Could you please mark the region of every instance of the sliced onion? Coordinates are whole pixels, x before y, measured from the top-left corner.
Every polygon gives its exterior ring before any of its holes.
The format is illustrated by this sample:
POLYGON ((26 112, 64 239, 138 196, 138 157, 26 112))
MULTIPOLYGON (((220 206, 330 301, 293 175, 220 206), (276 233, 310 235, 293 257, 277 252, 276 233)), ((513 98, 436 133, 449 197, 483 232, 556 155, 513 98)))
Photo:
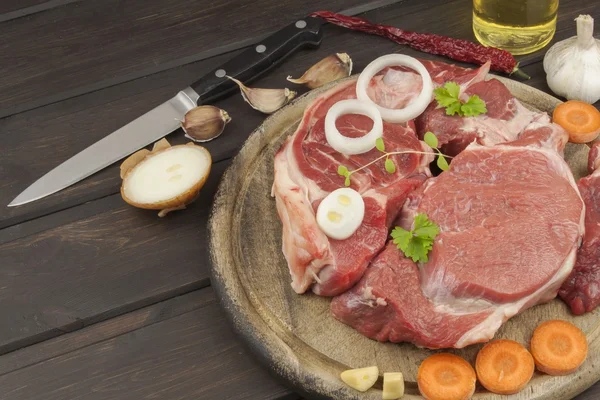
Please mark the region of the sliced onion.
POLYGON ((346 155, 350 155, 361 154, 369 151, 375 147, 375 141, 383 135, 383 122, 379 111, 373 103, 368 103, 353 99, 337 101, 328 111, 325 120, 325 129, 326 139, 330 146, 335 150, 346 155), (373 120, 373 127, 367 134, 361 137, 353 138, 343 136, 336 127, 336 120, 341 116, 347 114, 356 114, 366 116, 373 120))
POLYGON ((421 62, 414 58, 409 56, 398 54, 389 54, 376 59, 364 68, 357 81, 356 88, 356 94, 358 99, 375 105, 379 111, 383 120, 393 123, 399 123, 408 121, 417 117, 424 111, 432 100, 433 84, 430 75, 421 62), (405 107, 401 109, 391 109, 382 107, 376 104, 367 94, 367 89, 372 78, 380 71, 385 68, 391 66, 405 66, 411 68, 421 75, 423 84, 422 90, 417 98, 413 100, 405 107))

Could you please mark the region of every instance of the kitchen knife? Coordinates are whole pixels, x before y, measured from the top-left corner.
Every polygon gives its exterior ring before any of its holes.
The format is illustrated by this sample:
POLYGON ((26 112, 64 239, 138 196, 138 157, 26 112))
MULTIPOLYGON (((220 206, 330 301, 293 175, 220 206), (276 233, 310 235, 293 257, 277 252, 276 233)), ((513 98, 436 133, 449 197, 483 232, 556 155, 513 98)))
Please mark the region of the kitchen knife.
POLYGON ((200 104, 207 104, 227 95, 238 88, 236 84, 224 76, 228 75, 244 82, 249 82, 258 77, 280 62, 297 49, 308 46, 316 47, 320 44, 322 36, 321 28, 323 21, 317 18, 307 17, 296 21, 273 34, 209 73, 188 87, 180 91, 177 95, 95 143, 53 169, 36 181, 15 198, 8 206, 16 206, 40 199, 63 189, 108 166, 147 145, 178 129, 185 113, 200 104))

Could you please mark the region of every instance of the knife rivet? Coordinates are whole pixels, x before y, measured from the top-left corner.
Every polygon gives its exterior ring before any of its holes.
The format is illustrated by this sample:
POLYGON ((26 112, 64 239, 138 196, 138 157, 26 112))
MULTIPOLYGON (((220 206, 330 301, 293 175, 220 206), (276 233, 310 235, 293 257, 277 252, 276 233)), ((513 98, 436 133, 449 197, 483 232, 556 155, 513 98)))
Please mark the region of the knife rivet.
POLYGON ((266 46, 261 44, 261 45, 256 46, 255 50, 257 51, 255 52, 262 53, 266 51, 266 46))
POLYGON ((300 20, 296 22, 295 25, 297 28, 302 29, 306 27, 307 25, 306 21, 302 20, 300 20))
POLYGON ((215 73, 216 76, 220 78, 224 77, 226 75, 226 71, 223 69, 218 69, 215 73))

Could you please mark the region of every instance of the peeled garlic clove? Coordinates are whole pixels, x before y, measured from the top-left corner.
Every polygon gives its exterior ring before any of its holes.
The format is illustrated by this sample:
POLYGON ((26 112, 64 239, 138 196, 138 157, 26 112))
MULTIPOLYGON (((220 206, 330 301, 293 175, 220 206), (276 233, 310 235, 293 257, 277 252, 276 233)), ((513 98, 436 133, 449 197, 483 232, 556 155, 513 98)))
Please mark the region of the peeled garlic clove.
POLYGON ((295 97, 297 93, 286 88, 282 89, 249 88, 237 79, 228 76, 226 77, 235 82, 239 87, 244 100, 253 108, 266 114, 270 114, 276 111, 291 101, 295 97))
POLYGON ((349 386, 358 391, 365 392, 374 385, 377 380, 379 375, 379 371, 377 366, 368 367, 343 371, 340 375, 341 380, 349 386))
POLYGON ((287 76, 287 80, 293 83, 300 84, 305 84, 308 88, 313 89, 328 83, 351 75, 353 64, 351 58, 347 53, 336 53, 325 58, 320 61, 307 70, 300 78, 294 80, 291 76, 287 76))
POLYGON ((122 198, 128 203, 135 207, 146 209, 161 210, 158 216, 162 217, 171 211, 183 209, 190 203, 196 199, 210 172, 212 161, 210 153, 203 147, 189 143, 185 145, 170 146, 165 140, 156 145, 157 149, 147 153, 142 157, 129 158, 123 164, 128 163, 128 168, 124 175, 121 190, 122 198), (136 161, 136 165, 131 165, 136 161))
POLYGON ((400 398, 404 396, 404 391, 405 387, 404 383, 403 374, 398 372, 393 372, 389 373, 384 373, 382 399, 385 400, 395 400, 400 398))
POLYGON ((225 127, 231 120, 231 118, 226 111, 216 107, 208 105, 204 105, 192 109, 185 114, 184 119, 181 124, 182 128, 189 139, 198 142, 205 142, 216 138, 222 133, 225 127))

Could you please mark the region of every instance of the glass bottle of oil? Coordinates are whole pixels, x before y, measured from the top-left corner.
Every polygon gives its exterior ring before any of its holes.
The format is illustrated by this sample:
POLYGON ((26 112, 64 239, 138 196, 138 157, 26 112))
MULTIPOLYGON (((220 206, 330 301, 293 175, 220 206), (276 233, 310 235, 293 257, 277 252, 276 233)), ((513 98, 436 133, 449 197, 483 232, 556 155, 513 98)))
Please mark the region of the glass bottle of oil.
POLYGON ((506 50, 515 55, 531 53, 542 48, 548 44, 554 35, 556 27, 557 12, 559 0, 473 0, 473 29, 476 37, 482 44, 499 48, 506 50))

